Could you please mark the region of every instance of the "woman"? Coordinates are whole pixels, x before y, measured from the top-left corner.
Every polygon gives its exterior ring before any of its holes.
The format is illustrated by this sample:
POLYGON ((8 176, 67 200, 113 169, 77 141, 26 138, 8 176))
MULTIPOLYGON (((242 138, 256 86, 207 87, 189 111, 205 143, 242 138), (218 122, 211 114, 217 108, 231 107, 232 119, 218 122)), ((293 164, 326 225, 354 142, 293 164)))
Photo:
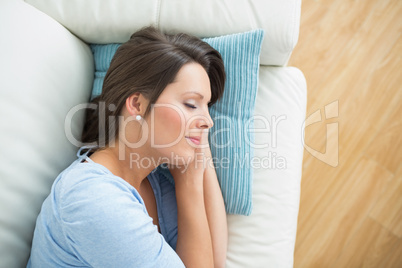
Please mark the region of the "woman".
POLYGON ((82 139, 85 144, 91 144, 81 156, 57 177, 38 217, 28 267, 184 267, 224 267, 226 255, 227 233, 225 209, 207 141, 208 130, 214 125, 207 109, 223 95, 225 76, 223 63, 219 53, 200 39, 183 34, 166 35, 149 26, 133 34, 130 40, 119 47, 104 80, 102 94, 92 102, 98 108, 88 111, 82 139), (174 185, 154 170, 162 163, 167 164, 174 179, 174 185))

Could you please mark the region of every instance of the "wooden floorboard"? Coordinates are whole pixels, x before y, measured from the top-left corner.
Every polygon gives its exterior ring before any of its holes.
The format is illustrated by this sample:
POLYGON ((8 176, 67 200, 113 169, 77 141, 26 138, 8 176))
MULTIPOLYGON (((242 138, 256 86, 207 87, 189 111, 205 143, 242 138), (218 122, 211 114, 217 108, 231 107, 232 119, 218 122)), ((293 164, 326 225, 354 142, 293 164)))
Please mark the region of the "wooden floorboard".
POLYGON ((305 144, 319 153, 305 151, 304 155, 302 183, 294 266, 299 267, 402 267, 401 253, 402 235, 402 70, 402 0, 336 0, 332 1, 316 0, 304 0, 302 4, 301 23, 299 41, 288 65, 297 67, 302 70, 306 77, 308 89, 307 117, 320 110, 323 120, 305 128, 305 144), (326 114, 332 113, 324 108, 335 101, 338 114, 335 118, 326 118, 326 114), (334 124, 338 127, 328 134, 327 129, 328 124, 334 124), (320 155, 325 154, 327 149, 326 159, 320 159, 320 155), (337 164, 328 164, 337 157, 337 164))

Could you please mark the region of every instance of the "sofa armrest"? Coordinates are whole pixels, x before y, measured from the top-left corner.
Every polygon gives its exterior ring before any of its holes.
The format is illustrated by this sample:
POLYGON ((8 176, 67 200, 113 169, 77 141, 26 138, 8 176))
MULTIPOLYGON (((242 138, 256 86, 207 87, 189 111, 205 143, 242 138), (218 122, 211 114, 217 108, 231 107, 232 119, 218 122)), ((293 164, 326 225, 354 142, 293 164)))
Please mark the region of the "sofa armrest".
MULTIPOLYGON (((1 62, 0 67, 0 115, 1 119, 0 130, 0 179, 0 267, 25 267, 28 259, 35 222, 44 198, 48 195, 53 181, 59 172, 74 159, 76 148, 67 140, 63 123, 69 110, 78 103, 87 102, 90 95, 94 73, 92 54, 88 46, 55 21, 40 11, 22 1, 1 1, 0 6, 0 32, 2 43, 0 53, 1 62)), ((75 135, 79 135, 82 128, 83 114, 78 113, 73 119, 75 135)))

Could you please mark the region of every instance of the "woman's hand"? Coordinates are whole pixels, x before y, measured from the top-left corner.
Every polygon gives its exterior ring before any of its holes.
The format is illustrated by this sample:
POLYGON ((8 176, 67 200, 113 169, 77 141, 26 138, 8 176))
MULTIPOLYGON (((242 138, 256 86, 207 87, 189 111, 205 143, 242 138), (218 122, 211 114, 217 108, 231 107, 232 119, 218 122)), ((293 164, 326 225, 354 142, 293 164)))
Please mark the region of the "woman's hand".
POLYGON ((179 166, 174 166, 170 165, 169 169, 175 181, 176 196, 178 213, 178 233, 176 251, 186 267, 214 267, 214 261, 212 241, 206 211, 204 196, 204 173, 206 165, 205 152, 205 148, 207 145, 207 133, 204 132, 201 138, 200 146, 194 150, 194 156, 189 163, 179 166))
POLYGON ((194 156, 186 162, 185 159, 178 165, 172 164, 168 165, 170 171, 176 183, 202 183, 203 178, 206 167, 210 158, 210 151, 208 141, 208 130, 204 130, 202 133, 200 143, 194 150, 194 156))

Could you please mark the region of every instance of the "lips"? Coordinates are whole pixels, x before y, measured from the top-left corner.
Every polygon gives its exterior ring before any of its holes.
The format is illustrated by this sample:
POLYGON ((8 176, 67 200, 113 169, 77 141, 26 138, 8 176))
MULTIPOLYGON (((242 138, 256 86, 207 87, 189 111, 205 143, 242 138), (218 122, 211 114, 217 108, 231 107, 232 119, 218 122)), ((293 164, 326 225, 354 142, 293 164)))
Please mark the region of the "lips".
POLYGON ((199 145, 200 143, 200 137, 193 137, 187 136, 185 137, 194 143, 194 144, 199 145))

